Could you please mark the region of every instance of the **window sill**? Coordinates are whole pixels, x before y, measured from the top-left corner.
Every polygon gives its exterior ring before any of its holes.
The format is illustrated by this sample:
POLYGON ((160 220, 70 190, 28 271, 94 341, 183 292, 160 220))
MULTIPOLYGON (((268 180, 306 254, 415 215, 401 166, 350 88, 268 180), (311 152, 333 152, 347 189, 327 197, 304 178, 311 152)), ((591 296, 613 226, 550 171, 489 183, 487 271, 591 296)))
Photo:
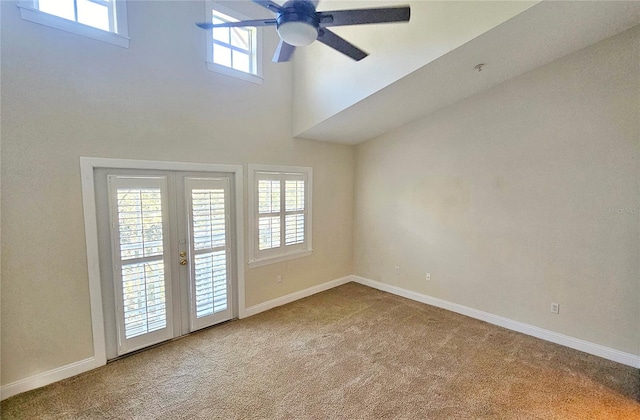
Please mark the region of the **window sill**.
POLYGON ((309 256, 312 254, 312 250, 303 250, 282 255, 260 259, 253 260, 249 260, 248 264, 250 268, 254 268, 276 263, 298 258, 309 256))
POLYGON ((207 69, 214 72, 228 76, 247 81, 258 85, 262 85, 263 79, 261 76, 240 71, 235 69, 220 65, 215 63, 207 62, 207 69))
POLYGON ((116 45, 124 48, 128 48, 130 39, 123 35, 106 31, 56 16, 28 7, 22 5, 18 5, 22 19, 46 26, 72 33, 104 42, 116 45))

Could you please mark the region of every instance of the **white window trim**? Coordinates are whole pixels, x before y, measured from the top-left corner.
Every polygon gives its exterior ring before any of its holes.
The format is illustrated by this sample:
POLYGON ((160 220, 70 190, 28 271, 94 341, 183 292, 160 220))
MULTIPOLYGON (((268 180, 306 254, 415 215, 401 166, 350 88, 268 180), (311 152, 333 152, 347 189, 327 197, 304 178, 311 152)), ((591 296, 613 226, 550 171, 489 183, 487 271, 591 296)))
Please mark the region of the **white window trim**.
POLYGON ((18 5, 22 19, 89 38, 123 47, 128 49, 130 39, 128 35, 127 13, 126 0, 115 0, 115 6, 117 26, 118 33, 106 31, 74 21, 68 20, 61 17, 49 14, 41 11, 36 8, 35 0, 18 0, 18 5))
MULTIPOLYGON (((256 61, 256 74, 248 73, 218 64, 213 62, 213 39, 211 30, 206 30, 206 64, 208 70, 221 74, 250 82, 255 84, 262 85, 263 81, 262 72, 262 39, 261 28, 256 28, 256 43, 255 47, 256 61)), ((211 0, 205 1, 205 14, 207 23, 211 21, 211 12, 214 10, 239 20, 251 20, 254 19, 243 15, 232 9, 223 6, 216 2, 211 0)))
POLYGON ((274 165, 248 164, 248 203, 249 207, 248 211, 249 217, 248 225, 249 239, 248 243, 249 257, 248 264, 250 268, 253 268, 297 258, 308 256, 312 254, 312 192, 313 188, 311 167, 286 166, 274 165), (306 173, 305 198, 306 213, 307 215, 305 222, 305 246, 289 252, 281 252, 276 255, 264 257, 258 257, 257 246, 258 227, 257 222, 258 217, 257 210, 258 179, 256 174, 260 172, 291 173, 306 173))

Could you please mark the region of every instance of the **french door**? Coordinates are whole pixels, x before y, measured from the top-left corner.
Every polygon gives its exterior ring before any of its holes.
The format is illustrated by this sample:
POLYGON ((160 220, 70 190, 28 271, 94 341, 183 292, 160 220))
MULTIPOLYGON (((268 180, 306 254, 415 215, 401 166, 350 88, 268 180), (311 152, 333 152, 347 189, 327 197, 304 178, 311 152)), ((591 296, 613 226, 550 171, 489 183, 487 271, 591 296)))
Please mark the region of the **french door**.
MULTIPOLYGON (((102 260, 108 260, 111 270, 101 268, 103 283, 103 304, 105 311, 105 327, 107 338, 107 357, 111 358, 234 318, 234 289, 232 217, 231 192, 233 177, 229 174, 112 170, 104 169, 96 178, 96 183, 105 182, 103 202, 108 208, 108 229, 109 245, 102 260)), ((106 238, 100 242, 107 244, 106 238)))

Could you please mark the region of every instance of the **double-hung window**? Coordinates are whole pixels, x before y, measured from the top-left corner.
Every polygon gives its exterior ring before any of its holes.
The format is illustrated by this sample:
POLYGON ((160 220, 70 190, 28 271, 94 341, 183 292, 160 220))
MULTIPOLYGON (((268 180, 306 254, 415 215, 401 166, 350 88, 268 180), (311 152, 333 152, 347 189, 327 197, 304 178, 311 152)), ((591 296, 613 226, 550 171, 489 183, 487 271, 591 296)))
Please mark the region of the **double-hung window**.
MULTIPOLYGON (((258 84, 262 84, 260 39, 257 27, 222 27, 207 31, 207 66, 209 70, 248 81, 258 84)), ((218 24, 251 19, 213 2, 207 1, 207 9, 211 23, 218 24)))
POLYGON ((250 256, 249 265, 258 266, 304 256, 310 255, 312 250, 311 235, 311 201, 312 169, 308 167, 289 167, 265 165, 249 165, 249 180, 251 184, 250 201, 250 256))
POLYGON ((19 0, 18 4, 23 19, 62 30, 128 48, 129 43, 126 10, 126 0, 19 0))

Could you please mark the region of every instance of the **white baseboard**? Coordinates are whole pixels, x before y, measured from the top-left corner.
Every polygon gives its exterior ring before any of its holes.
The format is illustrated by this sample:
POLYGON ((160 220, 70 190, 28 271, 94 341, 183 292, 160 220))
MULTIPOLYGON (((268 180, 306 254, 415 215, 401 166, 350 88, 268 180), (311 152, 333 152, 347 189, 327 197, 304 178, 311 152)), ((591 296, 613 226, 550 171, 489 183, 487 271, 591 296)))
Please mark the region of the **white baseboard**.
POLYGON ((266 311, 275 307, 284 305, 292 302, 330 289, 353 281, 353 276, 350 275, 340 278, 315 286, 287 295, 264 302, 244 309, 244 313, 240 315, 240 318, 245 318, 266 311))
MULTIPOLYGON (((640 369, 640 356, 620 351, 600 345, 547 330, 475 309, 426 295, 358 276, 350 275, 246 308, 240 316, 242 319, 268 310, 330 289, 350 282, 354 282, 383 291, 423 303, 441 308, 548 341, 640 369)), ((23 379, 0 387, 0 400, 59 381, 104 365, 94 357, 83 360, 23 379)))
MULTIPOLYGON (((11 383, 0 387, 0 400, 56 382, 96 368, 105 365, 96 358, 92 357, 87 359, 76 362, 11 383)), ((347 283, 351 282, 354 276, 346 276, 306 289, 278 298, 247 308, 243 311, 241 311, 240 318, 244 318, 303 298, 347 283)))
POLYGON ((461 305, 420 293, 415 292, 359 276, 351 276, 354 282, 406 298, 454 312, 490 323, 508 329, 581 351, 636 368, 640 368, 640 355, 634 355, 583 340, 568 336, 527 324, 461 305))
POLYGON ((79 361, 45 372, 5 385, 0 388, 0 401, 12 396, 50 384, 93 369, 103 365, 93 357, 79 361))

